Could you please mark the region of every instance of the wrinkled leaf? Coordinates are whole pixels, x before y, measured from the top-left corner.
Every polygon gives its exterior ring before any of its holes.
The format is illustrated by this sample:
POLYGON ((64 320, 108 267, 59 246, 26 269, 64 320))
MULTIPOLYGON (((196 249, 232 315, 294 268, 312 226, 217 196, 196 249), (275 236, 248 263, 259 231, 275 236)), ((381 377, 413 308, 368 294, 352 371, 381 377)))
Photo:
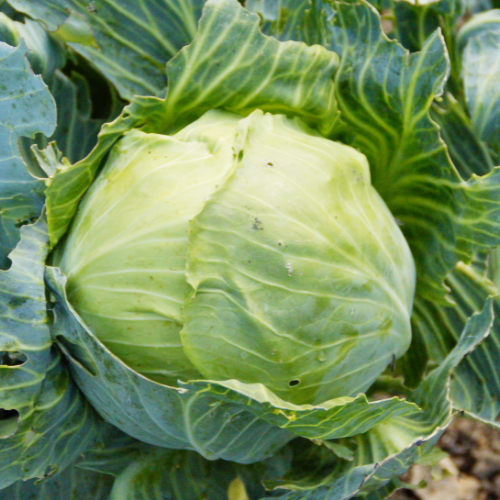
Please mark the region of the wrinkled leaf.
POLYGON ((123 99, 131 100, 133 95, 161 95, 167 84, 165 66, 166 62, 191 41, 195 34, 198 20, 204 2, 200 0, 189 0, 162 2, 155 0, 134 1, 90 0, 83 2, 75 0, 9 0, 10 4, 19 11, 27 14, 32 18, 41 21, 63 41, 93 64, 107 78, 114 84, 123 99))
POLYGON ((48 238, 45 219, 41 218, 36 225, 27 226, 21 230, 21 241, 11 255, 12 267, 0 275, 0 489, 18 480, 51 475, 65 467, 99 435, 101 422, 70 379, 64 366, 58 349, 54 346, 49 332, 45 298, 44 273, 44 262, 48 249, 48 238))
POLYGON ((8 267, 8 254, 15 246, 19 237, 19 227, 37 219, 44 203, 43 196, 44 184, 29 173, 18 150, 18 142, 21 137, 32 137, 38 132, 50 137, 55 129, 56 112, 53 99, 41 78, 34 75, 25 57, 26 44, 21 40, 19 46, 14 48, 0 41, 0 115, 2 119, 0 126, 0 167, 3 173, 0 182, 0 268, 8 267))

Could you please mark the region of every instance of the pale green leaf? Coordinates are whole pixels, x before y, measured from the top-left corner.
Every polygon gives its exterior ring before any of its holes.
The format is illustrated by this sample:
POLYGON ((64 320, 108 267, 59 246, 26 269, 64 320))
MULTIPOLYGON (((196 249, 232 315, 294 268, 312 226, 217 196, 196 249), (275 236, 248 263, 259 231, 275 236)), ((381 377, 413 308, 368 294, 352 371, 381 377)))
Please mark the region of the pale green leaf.
POLYGON ((73 378, 102 416, 128 434, 147 443, 170 448, 195 450, 207 458, 213 459, 219 457, 242 463, 251 463, 271 455, 290 440, 293 436, 289 431, 274 427, 256 417, 240 405, 221 406, 218 398, 205 388, 199 391, 189 391, 156 383, 133 371, 101 344, 87 328, 65 299, 65 281, 56 268, 48 268, 47 279, 52 290, 58 297, 55 309, 58 320, 53 324, 53 334, 60 344, 71 364, 73 378))
POLYGON ((129 434, 143 441, 162 446, 195 450, 208 458, 220 457, 243 463, 253 462, 270 455, 291 439, 295 434, 318 438, 326 436, 338 437, 356 434, 394 415, 408 414, 418 410, 415 406, 395 398, 369 403, 363 395, 357 398, 343 398, 324 405, 297 407, 284 402, 272 394, 265 396, 264 386, 230 386, 219 383, 201 381, 179 389, 158 384, 141 376, 129 368, 108 351, 81 322, 69 304, 64 302, 63 281, 55 269, 49 268, 48 279, 54 293, 59 295, 56 311, 58 319, 54 326, 54 334, 62 346, 71 363, 73 376, 90 400, 95 403, 101 415, 129 434))

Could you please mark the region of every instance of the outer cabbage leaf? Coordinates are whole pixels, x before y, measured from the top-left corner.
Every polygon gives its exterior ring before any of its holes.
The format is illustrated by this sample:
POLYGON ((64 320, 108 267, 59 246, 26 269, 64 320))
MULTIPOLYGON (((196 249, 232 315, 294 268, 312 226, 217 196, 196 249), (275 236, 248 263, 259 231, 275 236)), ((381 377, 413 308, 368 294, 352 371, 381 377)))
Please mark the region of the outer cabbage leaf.
MULTIPOLYGON (((56 102, 58 121, 57 127, 51 137, 47 138, 41 134, 37 134, 36 141, 23 139, 20 145, 20 149, 30 171, 39 173, 44 179, 53 176, 59 168, 68 167, 72 162, 76 162, 87 156, 96 144, 99 130, 106 119, 96 119, 91 117, 92 107, 88 80, 80 74, 75 72, 69 78, 58 69, 48 81, 49 89, 56 102)), ((111 104, 110 117, 115 117, 119 112, 121 106, 115 95, 111 93, 111 104)))
POLYGON ((0 268, 8 267, 8 254, 18 242, 20 226, 38 218, 42 210, 44 184, 28 172, 18 149, 18 142, 21 137, 33 137, 37 132, 50 136, 55 128, 56 112, 53 99, 41 78, 33 74, 25 57, 26 46, 22 40, 16 49, 0 41, 0 113, 2 120, 0 127, 0 167, 3 173, 0 182, 0 268))
POLYGON ((403 46, 412 52, 422 49, 427 39, 439 28, 442 32, 450 62, 450 75, 446 83, 447 90, 452 92, 463 103, 463 85, 461 77, 461 66, 460 55, 457 49, 456 36, 457 27, 462 21, 465 8, 465 2, 461 0, 439 0, 430 2, 412 1, 405 0, 401 1, 391 1, 394 17, 392 37, 396 38, 403 46))
POLYGON ((258 500, 266 494, 261 480, 276 478, 282 475, 288 470, 291 458, 291 451, 287 448, 267 461, 247 466, 221 461, 206 461, 198 453, 164 449, 139 442, 110 426, 98 442, 86 451, 82 456, 63 472, 57 476, 38 483, 33 481, 19 482, 1 491, 0 499, 29 500, 78 500, 83 497, 95 500, 121 500, 142 498, 162 500, 166 498, 173 500, 200 500, 200 495, 209 500, 242 500, 240 495, 249 500, 258 500))
MULTIPOLYGON (((88 79, 81 74, 73 71, 70 77, 57 70, 54 75, 47 83, 56 103, 58 118, 58 123, 53 135, 46 140, 41 139, 37 140, 37 149, 46 148, 50 142, 55 141, 65 158, 72 163, 79 161, 87 156, 96 145, 99 131, 103 124, 115 118, 119 113, 123 105, 116 97, 115 93, 110 91, 111 103, 108 118, 92 118, 93 106, 90 95, 90 87, 88 79)), ((102 88, 105 82, 99 82, 101 86, 100 91, 104 93, 108 89, 102 88)), ((97 110, 99 116, 103 116, 103 110, 97 110)))
POLYGON ((119 111, 119 103, 109 84, 94 77, 93 85, 101 92, 110 94, 110 112, 107 119, 91 119, 91 113, 97 111, 100 117, 105 115, 101 110, 92 110, 89 84, 85 77, 75 72, 69 78, 59 70, 66 62, 66 49, 41 27, 37 22, 27 19, 23 23, 12 20, 0 14, 0 40, 14 46, 24 42, 28 48, 26 56, 34 72, 42 75, 55 101, 57 112, 57 126, 52 135, 48 138, 41 133, 37 133, 34 140, 22 136, 19 144, 20 152, 30 171, 46 177, 46 172, 39 172, 38 167, 29 149, 35 141, 38 148, 46 148, 49 141, 57 141, 59 148, 70 162, 75 162, 87 156, 95 145, 100 127, 104 122, 116 117, 119 111))
POLYGON ((71 466, 62 473, 41 483, 36 480, 31 480, 24 482, 18 482, 0 491, 0 500, 78 500, 85 498, 96 500, 109 500, 109 496, 114 482, 114 478, 110 476, 87 470, 82 470, 74 466, 71 466))
POLYGON ((333 9, 330 3, 319 0, 312 2, 305 0, 246 0, 245 7, 250 11, 258 14, 261 18, 261 28, 264 33, 283 41, 290 40, 303 41, 310 45, 316 44, 325 45, 328 39, 328 34, 327 22, 333 13, 333 9))
POLYGON ((52 343, 48 325, 45 297, 44 274, 44 262, 48 249, 48 238, 45 219, 41 218, 36 224, 22 228, 20 242, 11 255, 12 267, 0 274, 0 408, 0 489, 18 480, 51 475, 62 469, 78 456, 100 433, 101 421, 70 380, 58 350, 52 343))
POLYGON ((135 500, 139 492, 150 500, 160 500, 164 498, 170 498, 174 500, 197 500, 201 498, 209 500, 218 500, 227 498, 229 500, 258 500, 266 494, 259 480, 265 478, 268 466, 259 464, 244 467, 230 462, 219 461, 211 462, 204 459, 198 454, 193 452, 166 450, 151 450, 139 457, 117 476, 109 500, 135 500), (231 492, 235 489, 235 483, 239 483, 242 497, 231 492))
MULTIPOLYGON (((197 35, 191 45, 180 51, 168 65, 169 85, 164 111, 171 121, 175 119, 176 130, 192 121, 210 109, 221 107, 242 114, 247 114, 257 108, 274 113, 282 113, 300 117, 303 121, 327 134, 335 128, 338 118, 333 83, 331 79, 338 64, 338 55, 317 45, 310 46, 297 42, 278 42, 275 38, 262 35, 258 27, 259 17, 242 8, 235 0, 209 0, 206 4, 197 35)), ((151 123, 157 131, 170 125, 161 115, 157 124, 151 123)))
MULTIPOLYGON (((441 27, 445 33, 452 30, 455 26, 457 20, 464 10, 464 6, 462 1, 447 0, 435 0, 431 2, 417 2, 406 0, 399 2, 392 2, 395 17, 393 25, 395 38, 406 48, 412 52, 421 50, 424 45, 426 40, 437 28, 441 27)), ((449 32, 451 36, 446 41, 454 41, 454 33, 449 32)), ((450 52, 453 47, 449 46, 450 52)))
POLYGON ((463 51, 469 40, 470 40, 488 32, 496 33, 500 32, 500 9, 492 9, 474 16, 463 25, 458 34, 457 39, 458 48, 463 51))
POLYGON ((287 447, 275 454, 272 458, 255 464, 245 465, 222 461, 206 461, 198 453, 163 449, 142 443, 110 427, 108 433, 95 445, 84 453, 81 459, 76 463, 76 467, 114 476, 116 480, 111 499, 123 500, 128 498, 136 500, 137 495, 149 494, 148 498, 170 498, 174 500, 189 499, 198 500, 202 494, 211 499, 227 498, 233 500, 230 491, 232 483, 239 482, 251 499, 259 500, 264 495, 263 480, 278 478, 288 471, 291 459, 291 450, 287 447))
POLYGON ((500 412, 500 382, 498 375, 500 368, 500 299, 497 291, 486 279, 481 277, 474 269, 469 266, 458 265, 454 273, 450 274, 447 280, 452 291, 454 300, 457 304, 457 311, 461 319, 455 327, 455 333, 463 319, 464 315, 479 310, 486 297, 495 295, 494 304, 494 310, 495 318, 490 336, 473 351, 456 369, 451 388, 451 397, 456 408, 465 411, 467 415, 492 425, 498 427, 497 417, 500 412))
POLYGON ((75 0, 42 0, 35 2, 28 0, 8 0, 15 9, 43 22, 55 35, 88 60, 114 84, 122 98, 131 100, 133 95, 161 95, 167 84, 165 63, 192 40, 196 32, 197 22, 204 2, 200 0, 169 1, 147 0, 140 2, 129 0, 117 2, 112 0, 97 0, 82 2, 75 0))
POLYGON ((448 71, 446 51, 439 32, 428 38, 421 52, 410 54, 394 41, 390 41, 382 34, 378 14, 365 3, 348 5, 339 3, 332 30, 332 47, 343 54, 340 66, 336 76, 336 91, 341 111, 349 127, 343 139, 367 155, 372 172, 373 184, 398 220, 412 251, 417 267, 417 293, 430 299, 444 302, 443 280, 458 260, 470 261, 477 250, 491 248, 498 245, 499 193, 500 173, 496 170, 483 177, 474 177, 466 182, 461 178, 450 160, 436 124, 429 118, 429 110, 434 98, 442 93, 448 71))
POLYGON ((455 305, 446 307, 437 307, 432 302, 420 300, 416 302, 414 322, 418 326, 422 341, 421 348, 432 364, 437 364, 445 357, 447 352, 457 343, 461 331, 468 317, 475 312, 479 311, 489 296, 495 296, 493 303, 495 317, 491 334, 471 353, 463 360, 454 373, 451 386, 451 396, 455 407, 466 412, 468 416, 487 423, 493 426, 498 426, 497 417, 500 411, 500 384, 497 376, 500 366, 499 338, 500 334, 500 303, 496 287, 473 267, 460 263, 447 278, 446 283, 451 292, 450 296, 455 305), (436 337, 441 340, 436 344, 436 337))
POLYGON ((22 38, 28 49, 26 56, 33 70, 37 74, 41 74, 45 81, 52 76, 57 69, 63 66, 66 61, 66 56, 64 48, 58 43, 36 22, 29 19, 25 19, 24 23, 13 21, 3 14, 0 14, 0 40, 12 46, 18 46, 22 38))
MULTIPOLYGON (((498 67, 497 49, 499 33, 499 10, 474 16, 461 30, 458 39, 463 55, 465 93, 471 119, 467 118, 463 112, 456 113, 457 106, 452 102, 450 107, 455 108, 453 126, 454 136, 458 130, 466 131, 467 142, 460 157, 466 160, 474 156, 474 161, 467 161, 469 168, 463 168, 465 162, 457 161, 457 165, 463 170, 462 177, 467 178, 473 173, 484 173, 493 168, 494 162, 498 162, 499 144, 497 134, 499 123, 498 93, 495 83, 498 67)), ((454 303, 454 307, 438 308, 428 301, 416 299, 415 320, 421 340, 420 352, 429 357, 432 363, 438 363, 450 347, 454 345, 465 320, 474 311, 478 311, 488 295, 498 295, 498 290, 486 277, 485 268, 488 263, 488 272, 494 279, 498 249, 494 249, 487 260, 480 258, 483 263, 480 267, 474 261, 471 266, 459 264, 447 278, 446 283, 451 292, 450 296, 454 303), (441 342, 436 346, 435 339, 437 331, 441 342)), ((499 306, 497 297, 494 302, 496 315, 493 333, 457 369, 452 387, 452 394, 455 406, 463 410, 472 417, 496 426, 496 419, 500 409, 498 402, 500 388, 496 374, 499 370, 500 358, 498 350, 498 338, 500 331, 498 320, 499 306)), ((454 157, 456 138, 445 131, 443 136, 454 157)))
POLYGON ((464 179, 470 179, 473 174, 484 175, 492 171, 496 164, 494 154, 476 135, 471 125, 469 117, 462 107, 454 98, 451 94, 447 94, 441 102, 433 104, 431 115, 434 121, 438 123, 440 127, 440 134, 447 146, 450 156, 460 175, 464 179))

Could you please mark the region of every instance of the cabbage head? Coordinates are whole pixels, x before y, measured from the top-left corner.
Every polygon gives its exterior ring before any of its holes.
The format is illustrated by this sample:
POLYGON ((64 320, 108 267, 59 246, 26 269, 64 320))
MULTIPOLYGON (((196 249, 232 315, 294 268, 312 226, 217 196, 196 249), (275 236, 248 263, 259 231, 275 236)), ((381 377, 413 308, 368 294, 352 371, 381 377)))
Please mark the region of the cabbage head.
POLYGON ((284 400, 298 404, 312 404, 365 391, 384 370, 408 349, 411 338, 410 316, 415 285, 415 269, 410 250, 393 216, 370 182, 367 158, 352 148, 321 137, 297 119, 256 111, 246 117, 214 109, 174 135, 148 134, 138 130, 127 132, 111 151, 104 168, 83 199, 68 236, 59 252, 59 265, 68 278, 67 293, 75 309, 108 349, 134 370, 155 381, 176 386, 179 380, 236 380, 247 383, 261 383, 284 400))

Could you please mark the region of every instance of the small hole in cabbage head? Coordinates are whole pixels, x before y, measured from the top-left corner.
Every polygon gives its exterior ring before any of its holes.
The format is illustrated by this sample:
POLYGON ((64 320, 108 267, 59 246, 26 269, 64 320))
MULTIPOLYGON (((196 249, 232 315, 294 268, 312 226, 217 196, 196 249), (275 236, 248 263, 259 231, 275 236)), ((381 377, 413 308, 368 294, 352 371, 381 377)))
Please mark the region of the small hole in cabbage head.
POLYGON ((294 387, 300 384, 300 380, 296 379, 289 381, 289 385, 290 387, 294 387))

